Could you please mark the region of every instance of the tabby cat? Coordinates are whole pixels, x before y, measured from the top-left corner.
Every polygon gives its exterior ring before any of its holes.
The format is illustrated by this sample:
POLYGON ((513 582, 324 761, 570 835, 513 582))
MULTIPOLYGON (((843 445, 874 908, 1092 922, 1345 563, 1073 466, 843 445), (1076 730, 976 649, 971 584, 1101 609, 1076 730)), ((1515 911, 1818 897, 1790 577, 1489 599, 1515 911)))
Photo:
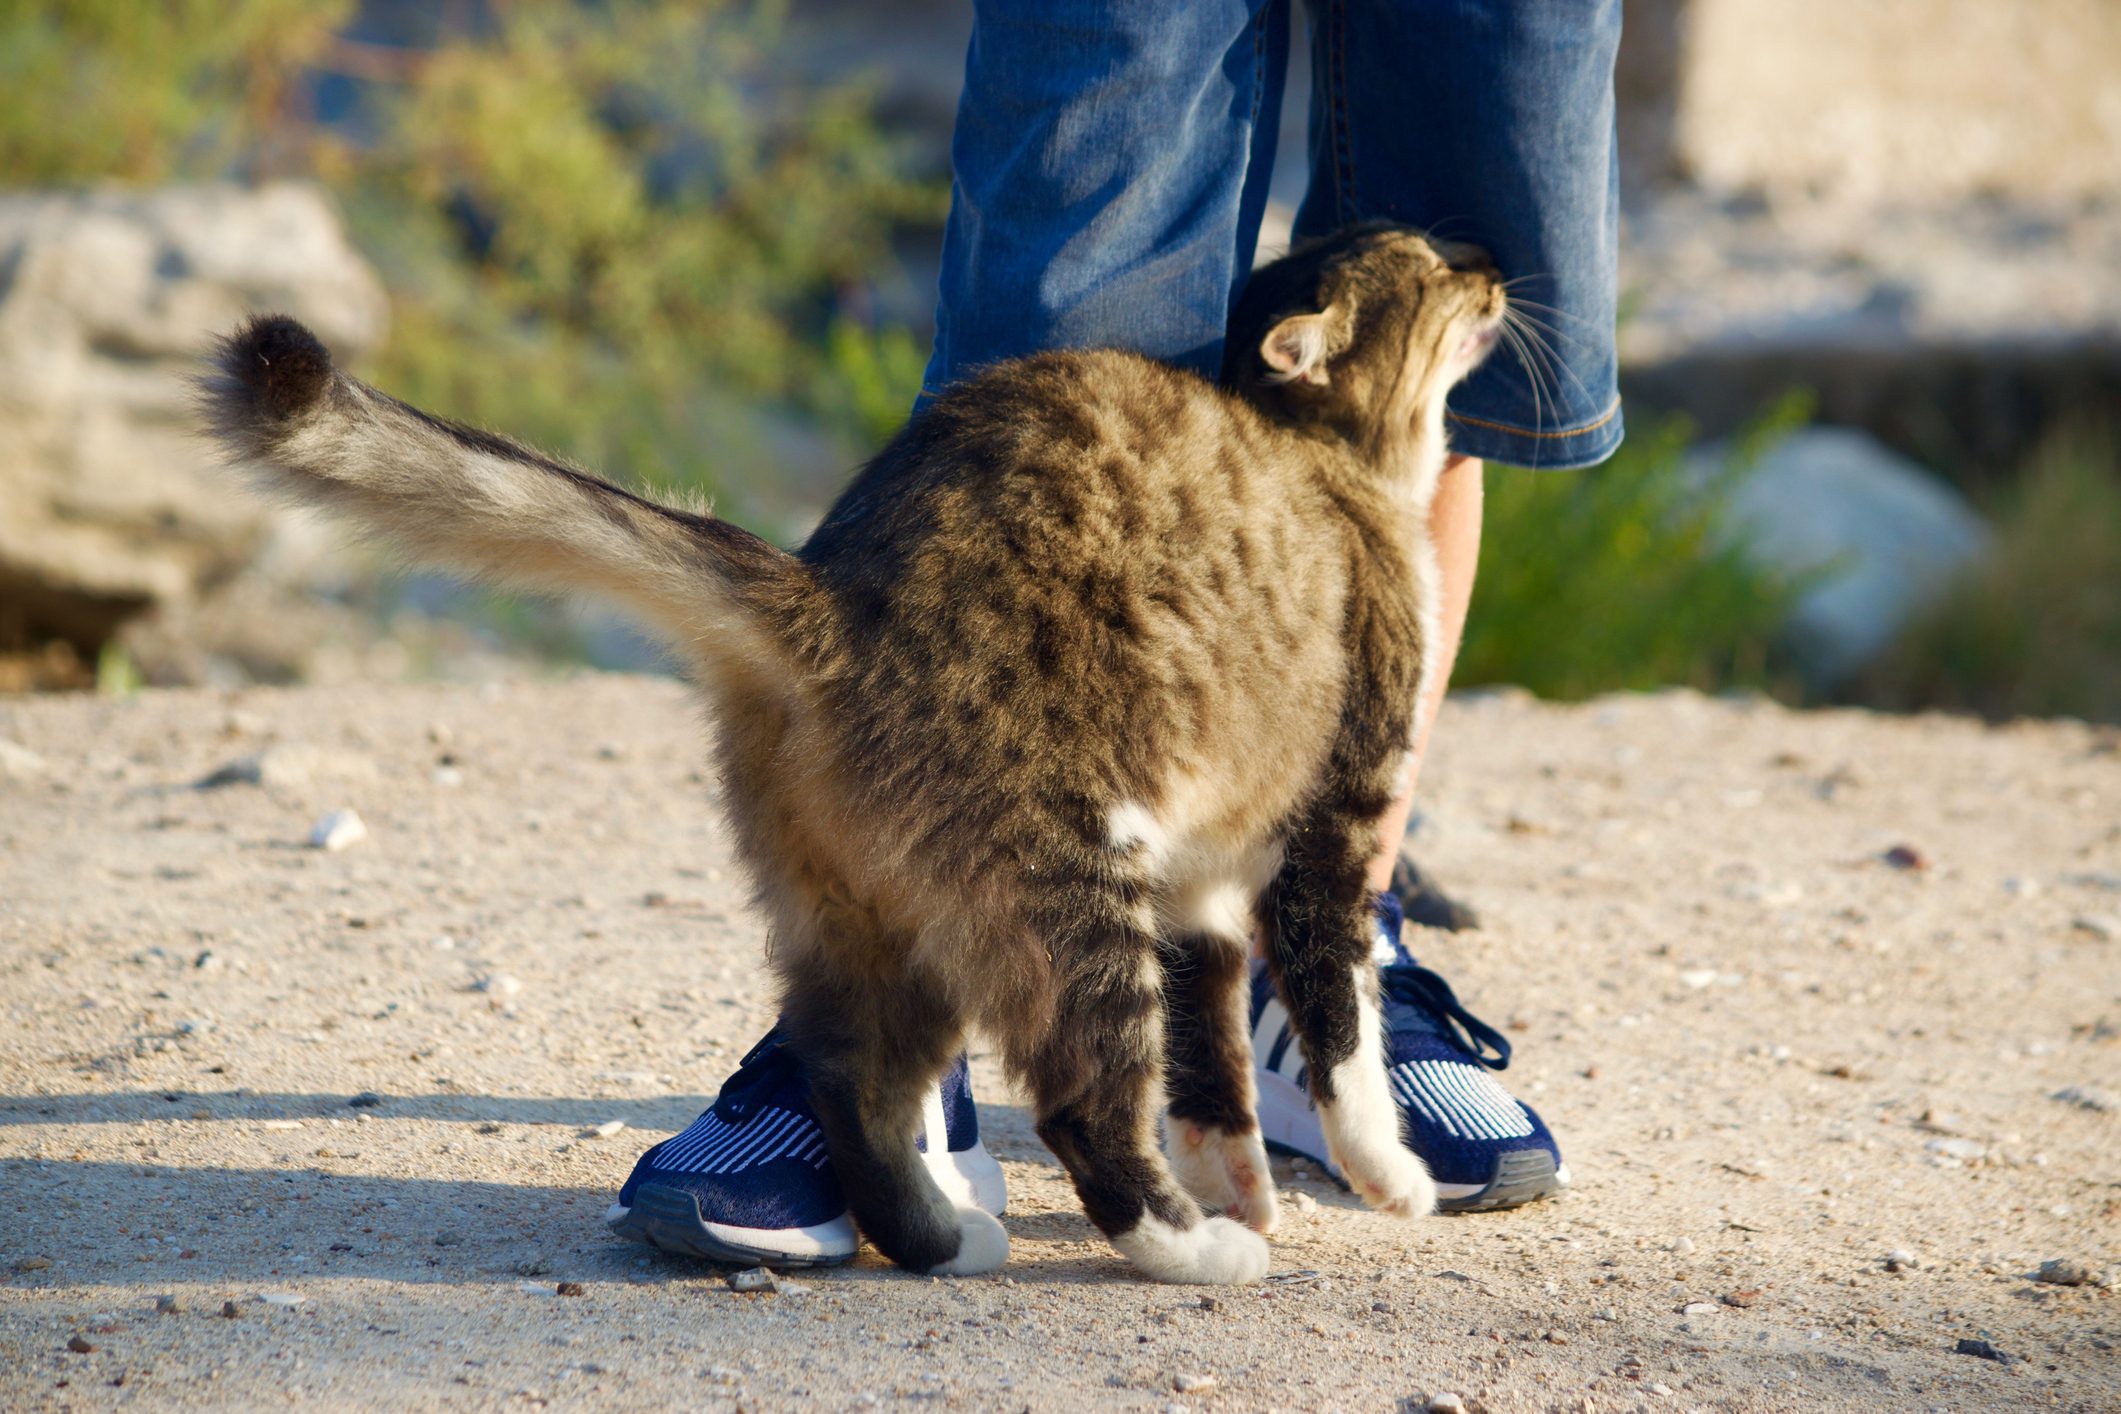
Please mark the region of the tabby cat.
POLYGON ((1424 524, 1445 451, 1444 398, 1494 344, 1506 299, 1484 255, 1372 223, 1300 249, 1256 273, 1234 312, 1222 386, 1129 352, 1051 352, 993 366, 941 395, 863 469, 807 543, 792 555, 714 517, 659 505, 503 438, 433 417, 348 377, 293 319, 261 317, 226 341, 202 389, 206 415, 225 448, 289 498, 335 509, 410 555, 516 587, 606 595, 664 635, 707 698, 735 836, 767 916, 789 1043, 806 1066, 833 1161, 861 1229, 893 1261, 920 1272, 982 1273, 1006 1260, 1007 1236, 992 1216, 947 1202, 916 1153, 924 1096, 978 1025, 1034 1100, 1038 1133, 1068 1169, 1091 1221, 1146 1274, 1171 1282, 1246 1283, 1264 1275, 1277 1201, 1256 1121, 1245 1013, 1247 954, 1256 931, 1299 1035, 1332 1155, 1366 1201, 1400 1215, 1429 1211, 1434 1185, 1401 1140, 1381 1056, 1367 870, 1379 817, 1402 785, 1436 628, 1436 571, 1424 524))

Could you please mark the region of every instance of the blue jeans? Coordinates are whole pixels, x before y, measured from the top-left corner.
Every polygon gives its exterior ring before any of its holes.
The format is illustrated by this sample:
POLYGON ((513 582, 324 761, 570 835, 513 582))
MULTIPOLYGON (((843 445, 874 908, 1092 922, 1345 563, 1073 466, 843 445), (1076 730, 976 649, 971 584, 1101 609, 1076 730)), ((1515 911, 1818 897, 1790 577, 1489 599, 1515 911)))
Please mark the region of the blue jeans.
MULTIPOLYGON (((1052 347, 1125 346, 1216 376, 1228 314, 1252 263, 1268 192, 1290 46, 1290 0, 979 0, 953 145, 954 179, 927 396, 980 365, 1052 347)), ((1607 458, 1622 439, 1614 341, 1618 193, 1612 76, 1620 29, 1620 0, 1308 0, 1313 76, 1309 186, 1295 221, 1298 238, 1381 217, 1486 247, 1512 285, 1511 297, 1546 326, 1547 351, 1530 370, 1501 350, 1451 397, 1452 448, 1461 453, 1525 467, 1585 467, 1607 458)))

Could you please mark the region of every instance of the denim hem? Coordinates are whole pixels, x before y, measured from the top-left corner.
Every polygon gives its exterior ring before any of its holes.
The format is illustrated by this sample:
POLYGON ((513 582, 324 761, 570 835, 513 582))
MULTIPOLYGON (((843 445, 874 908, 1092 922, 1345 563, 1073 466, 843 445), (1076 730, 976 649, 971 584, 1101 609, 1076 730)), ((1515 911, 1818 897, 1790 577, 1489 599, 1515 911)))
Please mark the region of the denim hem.
POLYGON ((1617 396, 1600 417, 1571 429, 1532 430, 1454 412, 1448 413, 1451 451, 1457 454, 1524 468, 1548 470, 1584 469, 1607 460, 1625 439, 1621 401, 1617 396))

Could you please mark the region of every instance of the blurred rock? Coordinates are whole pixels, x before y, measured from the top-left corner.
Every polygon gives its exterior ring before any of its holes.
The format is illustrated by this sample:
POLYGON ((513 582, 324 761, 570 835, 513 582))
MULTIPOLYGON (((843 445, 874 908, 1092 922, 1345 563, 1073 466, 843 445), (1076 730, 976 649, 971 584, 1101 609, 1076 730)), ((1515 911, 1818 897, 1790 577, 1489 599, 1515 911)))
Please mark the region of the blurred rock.
MULTIPOLYGON (((1992 536, 1986 524, 1953 489, 1860 431, 1820 427, 1797 431, 1773 447, 1735 485, 1726 504, 1723 534, 1763 564, 1788 576, 1823 576, 1798 602, 1786 628, 1802 669, 1815 686, 1829 688, 1880 654, 1915 615, 1939 600, 1960 573, 1984 555, 1992 536)), ((1730 446, 1710 443, 1690 458, 1691 473, 1706 482, 1731 454, 1730 446)))
POLYGON ((308 186, 280 184, 251 190, 233 186, 0 195, 0 390, 0 659, 12 660, 14 682, 0 672, 0 688, 71 685, 51 678, 88 678, 100 649, 130 621, 189 606, 252 559, 268 538, 273 512, 220 471, 192 430, 189 379, 212 340, 253 310, 283 309, 307 321, 344 356, 357 357, 381 342, 388 311, 380 283, 350 246, 324 196, 308 186))

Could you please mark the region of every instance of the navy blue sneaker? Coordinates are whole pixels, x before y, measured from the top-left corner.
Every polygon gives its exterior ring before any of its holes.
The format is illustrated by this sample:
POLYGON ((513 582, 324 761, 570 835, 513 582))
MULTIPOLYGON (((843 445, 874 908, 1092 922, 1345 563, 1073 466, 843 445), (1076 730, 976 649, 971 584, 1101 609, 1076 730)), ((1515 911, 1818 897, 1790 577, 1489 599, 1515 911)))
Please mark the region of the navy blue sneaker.
MULTIPOLYGON (((746 1055, 713 1104, 682 1132, 643 1154, 606 1217, 613 1230, 669 1251, 727 1263, 807 1266, 843 1263, 857 1251, 858 1235, 809 1100, 806 1075, 776 1026, 746 1055)), ((977 1206, 999 1217, 1006 1201, 1002 1171, 980 1141, 966 1058, 961 1054, 927 1103, 926 1124, 918 1143, 938 1184, 954 1204, 977 1206)))
MULTIPOLYGON (((1418 965, 1403 946, 1401 903, 1389 892, 1378 895, 1376 949, 1383 1004, 1388 1077, 1402 1117, 1404 1141, 1424 1162, 1436 1184, 1441 1210, 1472 1211, 1514 1207, 1558 1192, 1569 1180, 1552 1134, 1536 1113, 1509 1094, 1489 1073, 1506 1067, 1511 1049, 1506 1038, 1465 1010, 1441 976, 1418 965)), ((1251 1008, 1259 1119, 1268 1148, 1305 1156, 1339 1178, 1307 1087, 1301 1050, 1263 962, 1254 962, 1251 1008)))

